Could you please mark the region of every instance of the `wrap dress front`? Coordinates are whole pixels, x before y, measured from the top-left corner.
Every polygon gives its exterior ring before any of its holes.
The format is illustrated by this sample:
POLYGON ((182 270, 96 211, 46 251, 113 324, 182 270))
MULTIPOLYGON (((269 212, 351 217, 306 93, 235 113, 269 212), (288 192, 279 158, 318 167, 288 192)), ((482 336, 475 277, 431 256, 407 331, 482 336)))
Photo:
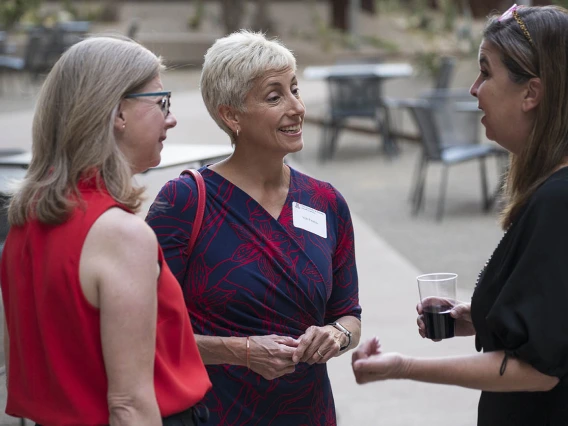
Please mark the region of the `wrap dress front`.
MULTIPOLYGON (((196 244, 188 260, 185 253, 196 212, 197 199, 196 184, 190 176, 183 176, 169 182, 163 187, 149 213, 147 220, 156 233, 170 267, 182 285, 195 334, 213 336, 252 336, 276 334, 298 338, 312 325, 322 326, 346 315, 360 317, 357 273, 355 261, 353 228, 348 207, 343 197, 330 184, 316 180, 291 168, 290 188, 280 216, 276 219, 246 193, 212 170, 205 167, 200 170, 206 183, 207 195, 204 219, 196 244), (323 219, 325 232, 310 232, 300 211, 311 211, 321 229, 323 219)), ((299 363, 294 373, 269 381, 245 367, 230 365, 206 365, 213 387, 204 400, 211 413, 210 425, 284 425, 329 426, 336 425, 334 402, 326 365, 299 363)))

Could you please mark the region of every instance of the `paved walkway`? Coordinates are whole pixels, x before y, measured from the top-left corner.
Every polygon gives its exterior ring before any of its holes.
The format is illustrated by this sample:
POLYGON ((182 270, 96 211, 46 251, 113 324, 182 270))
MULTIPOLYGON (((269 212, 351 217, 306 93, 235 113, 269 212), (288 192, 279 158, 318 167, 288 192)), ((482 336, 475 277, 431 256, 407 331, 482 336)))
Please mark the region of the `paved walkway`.
MULTIPOLYGON (((353 204, 357 259, 360 281, 361 303, 363 307, 363 339, 379 335, 385 351, 398 351, 412 355, 435 356, 473 353, 475 348, 471 338, 452 339, 438 344, 420 338, 416 329, 414 308, 418 298, 415 278, 421 271, 376 232, 371 221, 363 219, 362 204, 353 204)), ((350 366, 350 355, 329 362, 329 367, 341 426, 364 426, 368 425, 403 426, 422 425, 426 422, 442 426, 469 426, 475 424, 478 391, 400 381, 396 381, 359 386, 354 381, 350 366)), ((196 90, 186 90, 196 87, 196 75, 187 75, 178 81, 165 79, 167 87, 179 85, 185 92, 175 92, 173 110, 178 119, 178 127, 169 132, 167 143, 178 144, 206 143, 217 144, 229 143, 227 138, 210 118, 196 90)), ((24 107, 21 111, 0 113, 0 127, 2 131, 0 147, 30 147, 32 110, 24 107)), ((314 144, 319 135, 318 127, 305 125, 306 154, 290 159, 294 166, 318 178, 336 173, 343 165, 337 161, 323 167, 313 160, 314 144)), ((179 169, 150 172, 139 179, 148 186, 149 201, 166 180, 177 175, 179 169)), ((316 106, 324 103, 325 93, 320 83, 302 82, 302 94, 307 104, 316 106)), ((18 421, 0 414, 0 426, 18 426, 18 421)), ((366 184, 364 174, 342 175, 357 181, 361 186, 366 184)), ((367 139, 354 144, 356 157, 359 147, 373 145, 367 139)), ((0 407, 5 403, 5 386, 0 382, 0 407)), ((341 189, 350 203, 349 185, 343 184, 341 189)), ((375 168, 382 168, 387 162, 383 159, 377 159, 375 168)), ((467 299, 471 290, 465 289, 460 296, 467 299)), ((405 158, 400 164, 406 167, 412 162, 405 158)), ((415 151, 410 146, 408 153, 412 158, 415 151)))

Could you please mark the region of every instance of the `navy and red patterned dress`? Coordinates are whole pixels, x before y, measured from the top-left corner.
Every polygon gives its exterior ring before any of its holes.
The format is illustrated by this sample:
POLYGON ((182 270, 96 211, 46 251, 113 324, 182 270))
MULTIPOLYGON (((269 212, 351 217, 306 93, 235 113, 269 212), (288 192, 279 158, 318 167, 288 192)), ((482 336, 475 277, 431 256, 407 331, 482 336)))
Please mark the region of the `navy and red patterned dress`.
MULTIPOLYGON (((193 252, 188 260, 185 251, 196 213, 197 199, 196 184, 190 176, 184 176, 169 182, 162 188, 146 219, 158 236, 170 268, 182 285, 195 334, 218 336, 250 336, 276 334, 299 338, 311 325, 322 326, 346 315, 360 317, 357 271, 355 261, 353 227, 346 201, 330 184, 316 180, 291 168, 290 189, 278 221, 247 194, 217 173, 205 167, 200 170, 206 183, 207 199, 204 220, 193 252), (293 201, 326 214, 327 238, 294 226, 292 206, 293 201), (188 261, 187 276, 183 277, 188 261)), ((299 363, 294 373, 269 381, 245 367, 228 365, 206 365, 213 387, 204 400, 212 415, 207 425, 336 426, 334 402, 326 365, 299 363)))

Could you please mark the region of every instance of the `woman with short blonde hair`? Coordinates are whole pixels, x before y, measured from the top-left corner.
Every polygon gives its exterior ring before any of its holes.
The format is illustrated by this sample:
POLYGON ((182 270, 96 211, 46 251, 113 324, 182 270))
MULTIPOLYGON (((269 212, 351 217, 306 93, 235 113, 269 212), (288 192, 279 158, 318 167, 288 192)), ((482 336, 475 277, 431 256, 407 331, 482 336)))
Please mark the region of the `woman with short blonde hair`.
POLYGON ((292 53, 279 42, 249 31, 239 31, 216 41, 206 54, 201 77, 201 93, 212 118, 227 134, 235 148, 230 158, 200 169, 206 184, 206 205, 204 219, 192 252, 188 256, 187 247, 197 213, 197 186, 191 178, 183 176, 167 183, 161 191, 147 218, 148 223, 155 229, 169 264, 185 292, 187 309, 192 320, 198 346, 214 386, 204 399, 211 412, 210 425, 289 425, 332 426, 337 424, 333 395, 326 362, 337 356, 342 356, 358 344, 361 324, 352 222, 346 201, 332 185, 304 174, 284 163, 284 157, 303 148, 302 130, 305 110, 296 75, 296 63, 292 53))

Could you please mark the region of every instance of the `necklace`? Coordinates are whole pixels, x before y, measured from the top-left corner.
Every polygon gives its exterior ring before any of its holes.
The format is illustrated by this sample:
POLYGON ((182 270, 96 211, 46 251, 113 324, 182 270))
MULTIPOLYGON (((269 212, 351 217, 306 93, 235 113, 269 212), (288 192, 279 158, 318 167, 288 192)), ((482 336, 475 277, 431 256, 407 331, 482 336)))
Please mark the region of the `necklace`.
POLYGON ((492 259, 495 253, 498 249, 502 243, 509 230, 511 229, 512 223, 511 223, 504 232, 495 249, 483 266, 478 274, 475 286, 476 289, 488 265, 492 259))

